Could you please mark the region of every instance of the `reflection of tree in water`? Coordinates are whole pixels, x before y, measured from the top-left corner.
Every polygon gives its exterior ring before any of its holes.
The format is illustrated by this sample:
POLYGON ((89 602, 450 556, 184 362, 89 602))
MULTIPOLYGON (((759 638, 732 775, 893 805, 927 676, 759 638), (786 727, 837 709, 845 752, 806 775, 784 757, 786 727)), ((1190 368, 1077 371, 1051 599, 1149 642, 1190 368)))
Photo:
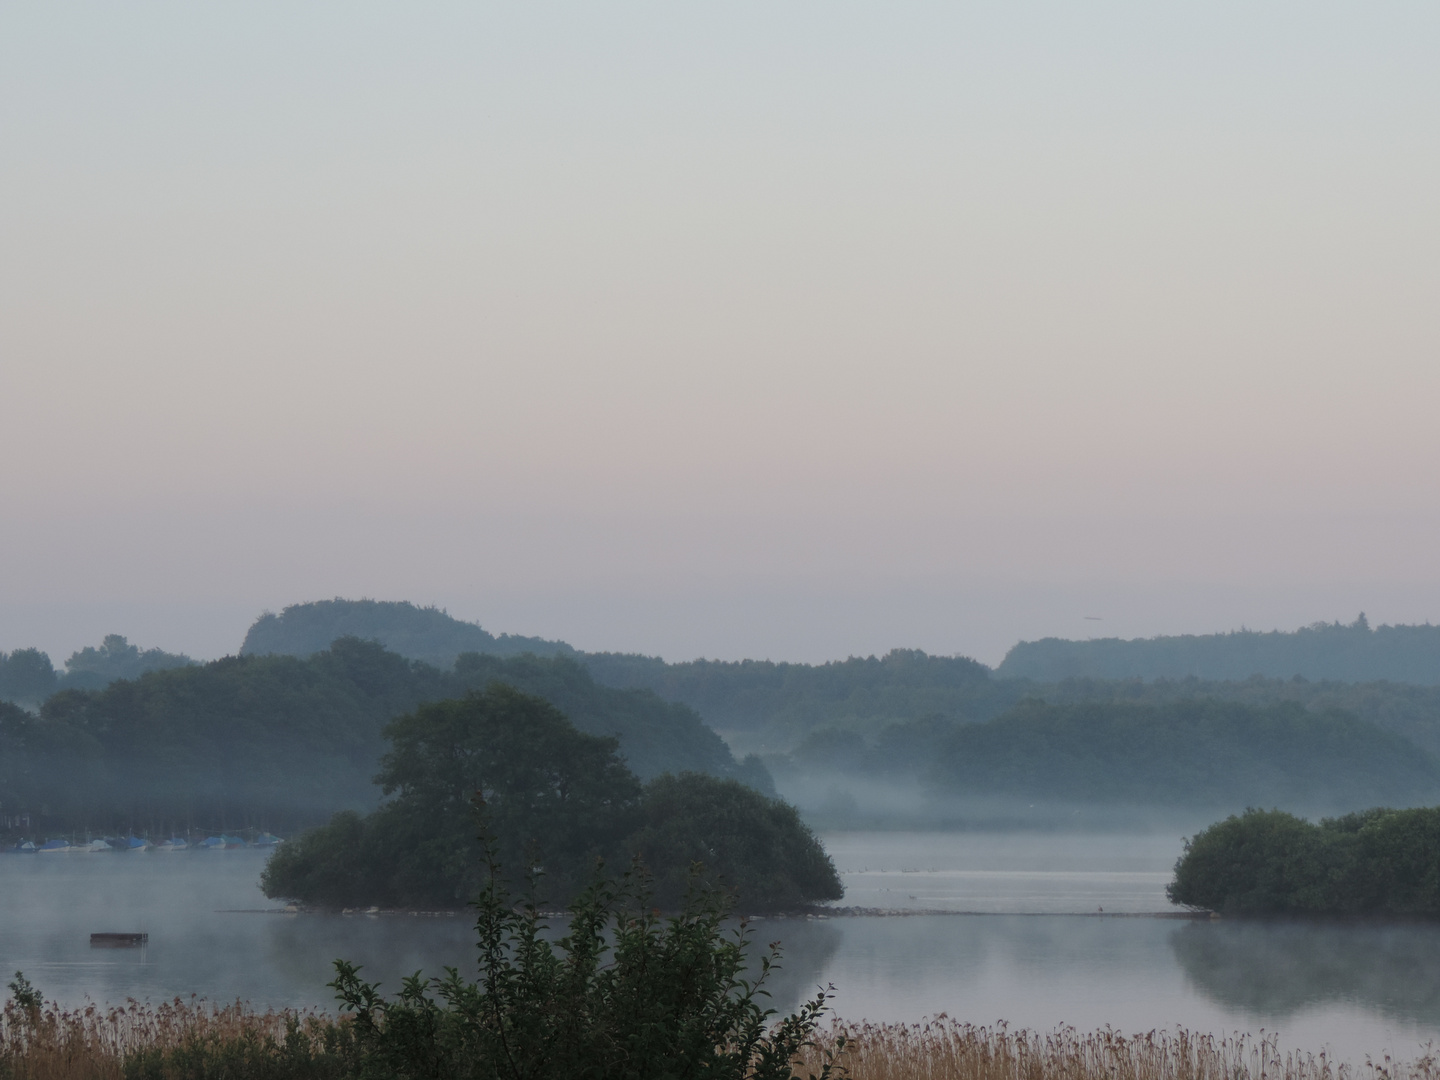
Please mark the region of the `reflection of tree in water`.
POLYGON ((443 976, 446 965, 458 968, 464 976, 474 978, 478 970, 473 916, 468 913, 439 917, 397 915, 367 916, 312 913, 294 916, 271 916, 266 950, 269 967, 280 983, 276 1000, 289 1004, 313 1003, 334 1011, 333 992, 325 985, 334 977, 333 960, 345 959, 362 966, 365 979, 382 982, 382 993, 398 993, 402 978, 421 970, 426 976, 443 976))
POLYGON ((1392 1017, 1426 1023, 1440 1023, 1440 927, 1430 925, 1220 921, 1185 924, 1170 936, 1171 947, 1189 980, 1203 992, 1224 1005, 1266 1015, 1285 1015, 1313 1005, 1339 1001, 1356 1004, 1392 1017))
POLYGON ((792 1012, 805 1000, 809 999, 825 981, 824 975, 837 951, 841 940, 841 931, 830 920, 812 920, 801 918, 758 919, 751 926, 753 932, 749 951, 753 959, 759 957, 770 943, 779 940, 781 948, 780 967, 771 971, 765 985, 771 996, 767 1007, 774 1007, 782 1016, 792 1012))
MULTIPOLYGON (((388 914, 379 916, 314 914, 269 917, 266 956, 276 982, 272 1000, 287 1004, 314 1003, 333 1010, 331 993, 325 985, 334 976, 333 961, 340 957, 362 965, 365 979, 383 981, 382 993, 397 993, 402 978, 419 970, 428 976, 443 976, 445 965, 457 967, 467 979, 479 975, 473 915, 466 912, 452 916, 431 918, 388 914)), ((770 941, 781 941, 781 966, 771 970, 766 986, 771 995, 768 1005, 787 1015, 815 992, 839 946, 841 933, 831 921, 781 918, 754 921, 748 951, 758 975, 759 961, 770 941)), ((562 937, 568 925, 564 917, 551 917, 546 938, 562 937)))

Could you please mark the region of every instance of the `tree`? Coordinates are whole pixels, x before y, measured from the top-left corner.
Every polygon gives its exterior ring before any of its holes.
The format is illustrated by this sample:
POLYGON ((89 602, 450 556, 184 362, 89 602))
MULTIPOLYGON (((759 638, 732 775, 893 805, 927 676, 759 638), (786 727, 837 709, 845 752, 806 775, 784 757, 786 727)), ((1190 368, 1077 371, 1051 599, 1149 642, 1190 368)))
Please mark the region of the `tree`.
POLYGON ((1166 893, 1173 903, 1231 914, 1313 914, 1332 908, 1325 839, 1319 829, 1302 819, 1277 810, 1265 811, 1252 809, 1207 828, 1187 843, 1166 893))
POLYGON ((132 644, 122 635, 110 634, 105 636, 99 648, 88 646, 72 654, 66 662, 66 685, 74 689, 99 689, 118 679, 133 679, 148 671, 190 666, 195 663, 191 658, 182 654, 170 654, 158 648, 143 650, 132 644))
POLYGON ((782 909, 843 897, 843 887, 832 862, 792 805, 766 797, 735 781, 693 774, 659 777, 646 786, 640 810, 641 826, 623 842, 625 854, 638 854, 656 873, 658 899, 668 906, 677 906, 697 865, 703 866, 705 880, 713 886, 733 889, 751 909, 782 909))
POLYGON ((390 800, 370 816, 338 815, 330 824, 290 841, 274 856, 261 881, 268 892, 330 905, 358 904, 454 906, 479 889, 483 860, 474 836, 472 799, 481 799, 501 856, 510 866, 545 865, 554 901, 565 902, 583 883, 592 864, 632 827, 641 786, 617 755, 617 740, 578 732, 550 703, 499 684, 461 698, 423 705, 384 728, 392 749, 383 756, 377 781, 390 800))
POLYGON ((394 796, 387 813, 426 823, 426 830, 437 841, 462 849, 473 832, 470 801, 477 793, 484 803, 504 862, 519 867, 534 857, 554 863, 553 881, 567 894, 571 885, 566 870, 604 852, 607 841, 624 832, 640 795, 640 785, 617 755, 618 740, 579 732, 553 705, 500 684, 457 700, 428 704, 394 721, 384 730, 393 747, 382 759, 378 780, 386 796, 394 796))
POLYGON ((57 686, 57 675, 48 655, 35 648, 18 649, 8 655, 0 652, 0 700, 15 702, 37 703, 54 692, 57 686))
POLYGON ((340 814, 325 826, 291 839, 273 855, 261 878, 265 893, 328 906, 457 906, 480 889, 486 860, 472 833, 471 800, 483 805, 496 848, 508 865, 544 869, 548 902, 569 903, 591 877, 595 861, 642 855, 659 882, 657 897, 667 905, 678 904, 693 864, 704 862, 707 883, 732 889, 749 910, 786 908, 842 895, 838 874, 821 846, 793 809, 736 781, 691 773, 658 777, 643 788, 616 754, 617 740, 581 733, 552 705, 502 684, 460 699, 427 704, 386 727, 393 748, 384 756, 378 779, 389 799, 371 815, 340 814))

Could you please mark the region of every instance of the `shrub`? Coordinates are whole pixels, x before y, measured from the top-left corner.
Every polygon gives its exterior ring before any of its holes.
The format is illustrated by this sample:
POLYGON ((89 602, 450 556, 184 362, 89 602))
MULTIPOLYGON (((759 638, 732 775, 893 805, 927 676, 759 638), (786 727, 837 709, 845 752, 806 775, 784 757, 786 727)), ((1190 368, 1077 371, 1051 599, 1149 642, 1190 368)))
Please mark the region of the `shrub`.
POLYGON ((1314 824, 1284 812, 1248 810, 1209 827, 1187 843, 1167 892, 1173 902, 1233 915, 1394 915, 1440 917, 1440 808, 1397 810, 1379 808, 1314 824))
MULTIPOLYGON (((408 978, 399 996, 387 1001, 348 962, 337 962, 335 986, 371 1075, 397 1078, 591 1078, 595 1080, 681 1080, 789 1080, 796 1055, 810 1048, 819 1018, 828 1010, 824 991, 772 1027, 772 1010, 762 1008, 763 982, 779 956, 773 944, 753 982, 746 979, 749 930, 745 923, 727 931, 725 895, 709 888, 692 889, 680 914, 664 920, 650 906, 650 885, 637 866, 617 882, 598 881, 577 898, 566 935, 552 943, 535 901, 533 879, 529 898, 517 909, 499 875, 493 844, 487 847, 488 881, 476 904, 481 974, 478 982, 465 981, 453 967, 439 979, 408 978)), ((820 1078, 833 1075, 829 1058, 820 1064, 820 1078)))
POLYGON ((695 864, 702 865, 708 882, 731 887, 750 910, 789 909, 812 901, 841 899, 844 890, 832 861, 792 805, 769 799, 738 782, 694 774, 659 777, 646 786, 641 805, 642 825, 623 842, 624 854, 641 856, 657 877, 656 899, 664 906, 674 906, 683 896, 695 864))

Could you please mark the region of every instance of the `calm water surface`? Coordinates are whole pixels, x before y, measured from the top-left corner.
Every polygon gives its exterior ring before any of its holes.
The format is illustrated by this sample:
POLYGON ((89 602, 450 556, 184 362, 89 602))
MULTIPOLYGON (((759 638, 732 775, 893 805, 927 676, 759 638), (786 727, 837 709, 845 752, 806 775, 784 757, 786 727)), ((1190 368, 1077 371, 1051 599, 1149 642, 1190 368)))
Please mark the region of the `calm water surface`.
MULTIPOLYGON (((761 920, 757 936, 785 944, 784 968, 774 986, 776 1004, 788 1008, 819 984, 835 983, 837 1012, 850 1019, 909 1020, 942 1012, 965 1019, 1047 1029, 1066 1022, 1087 1029, 1108 1024, 1129 1031, 1178 1026, 1216 1032, 1274 1030, 1286 1047, 1322 1050, 1356 1062, 1384 1052, 1411 1058, 1440 1033, 1440 928, 1424 925, 1324 925, 1216 922, 1145 916, 1175 913, 1163 896, 1179 837, 852 833, 824 837, 847 883, 846 905, 932 914, 761 920)), ((279 1006, 330 1005, 331 960, 342 955, 393 990, 403 974, 474 962, 468 917, 277 915, 255 885, 265 856, 255 851, 228 852, 18 856, 0 857, 0 974, 21 970, 48 994, 68 1003, 197 996, 279 1006), (143 950, 90 950, 91 931, 147 931, 151 943, 143 950)))

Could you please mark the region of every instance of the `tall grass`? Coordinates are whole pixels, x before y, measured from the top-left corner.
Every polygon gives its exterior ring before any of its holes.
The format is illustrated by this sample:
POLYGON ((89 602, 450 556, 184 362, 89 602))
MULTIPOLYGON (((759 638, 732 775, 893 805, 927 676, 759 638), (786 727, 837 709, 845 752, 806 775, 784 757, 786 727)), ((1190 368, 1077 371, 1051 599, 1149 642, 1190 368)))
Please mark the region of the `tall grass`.
POLYGON ((1110 1028, 1085 1033, 1068 1027, 1045 1033, 962 1023, 943 1016, 918 1024, 838 1024, 822 1036, 799 1063, 798 1076, 817 1069, 827 1052, 847 1067, 853 1080, 1438 1080, 1440 1063, 1433 1054, 1405 1064, 1385 1059, 1356 1066, 1331 1062, 1324 1054, 1282 1053, 1273 1037, 1238 1036, 1221 1038, 1178 1031, 1125 1036, 1110 1028))
MULTIPOLYGON (((1403 1064, 1386 1059, 1357 1065, 1333 1063, 1324 1054, 1282 1053, 1273 1037, 1215 1037, 1178 1031, 1125 1036, 1109 1028, 1088 1033, 1065 1027, 1049 1033, 965 1024, 943 1016, 918 1024, 838 1024, 820 1034, 796 1062, 797 1077, 818 1073, 827 1056, 844 1066, 852 1080, 1440 1080, 1440 1060, 1431 1054, 1403 1064)), ((0 1080, 348 1080, 361 1074, 363 1066, 345 1021, 314 1012, 256 1011, 244 1005, 216 1006, 178 1000, 156 1006, 131 1002, 121 1008, 26 1008, 11 1001, 0 1015, 0 1080)))
POLYGON ((102 1008, 92 1005, 67 1011, 54 1004, 26 1006, 11 1000, 0 1014, 0 1080, 185 1080, 215 1077, 262 1080, 339 1080, 354 1074, 355 1058, 347 1024, 310 1011, 257 1011, 241 1003, 223 1006, 176 1000, 156 1006, 129 1001, 124 1007, 102 1008))

